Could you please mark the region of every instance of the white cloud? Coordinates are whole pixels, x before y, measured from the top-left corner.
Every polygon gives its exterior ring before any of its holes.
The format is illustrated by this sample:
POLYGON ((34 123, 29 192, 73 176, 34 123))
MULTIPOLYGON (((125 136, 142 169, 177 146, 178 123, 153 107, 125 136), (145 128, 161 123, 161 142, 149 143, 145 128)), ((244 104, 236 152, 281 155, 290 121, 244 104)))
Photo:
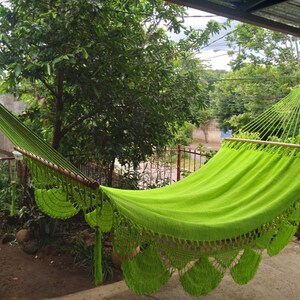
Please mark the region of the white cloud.
POLYGON ((199 58, 208 66, 215 70, 223 70, 230 71, 231 69, 229 65, 228 65, 231 59, 227 54, 227 50, 222 50, 218 51, 212 50, 206 50, 196 55, 199 58))
MULTIPOLYGON (((239 22, 233 21, 230 29, 222 29, 219 34, 212 36, 209 42, 210 45, 205 47, 201 51, 197 56, 209 65, 213 69, 220 69, 230 71, 228 64, 231 58, 226 54, 229 49, 226 43, 225 37, 235 26, 239 22)), ((187 11, 189 17, 185 18, 185 26, 194 28, 195 29, 205 29, 206 25, 209 20, 214 20, 221 23, 225 22, 227 19, 223 17, 217 16, 210 13, 204 12, 199 10, 188 8, 187 11)), ((168 35, 174 40, 177 41, 185 36, 182 33, 178 35, 172 33, 168 35)))
POLYGON ((204 29, 208 21, 212 19, 218 22, 224 22, 227 20, 226 18, 211 14, 212 13, 204 12, 199 10, 188 8, 187 11, 189 17, 185 18, 185 24, 186 26, 190 26, 195 29, 204 29))

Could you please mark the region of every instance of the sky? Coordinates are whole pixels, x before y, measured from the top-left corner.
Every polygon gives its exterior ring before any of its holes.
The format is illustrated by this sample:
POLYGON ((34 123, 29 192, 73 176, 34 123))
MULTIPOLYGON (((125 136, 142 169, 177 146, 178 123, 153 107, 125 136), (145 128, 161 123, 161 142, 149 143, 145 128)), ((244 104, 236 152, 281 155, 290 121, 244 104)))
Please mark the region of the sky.
MULTIPOLYGON (((227 51, 230 50, 227 46, 226 43, 224 35, 230 31, 232 31, 237 22, 233 20, 231 29, 227 30, 222 30, 219 34, 212 37, 209 43, 211 45, 204 48, 197 56, 207 64, 211 66, 212 69, 220 69, 230 71, 230 66, 227 65, 230 61, 230 57, 227 55, 227 51)), ((199 10, 188 8, 187 10, 189 17, 185 18, 185 24, 188 28, 190 26, 195 29, 204 29, 208 21, 212 19, 216 21, 221 23, 226 21, 226 18, 214 15, 210 13, 204 12, 199 10)), ((175 40, 179 38, 178 36, 171 35, 175 40)))

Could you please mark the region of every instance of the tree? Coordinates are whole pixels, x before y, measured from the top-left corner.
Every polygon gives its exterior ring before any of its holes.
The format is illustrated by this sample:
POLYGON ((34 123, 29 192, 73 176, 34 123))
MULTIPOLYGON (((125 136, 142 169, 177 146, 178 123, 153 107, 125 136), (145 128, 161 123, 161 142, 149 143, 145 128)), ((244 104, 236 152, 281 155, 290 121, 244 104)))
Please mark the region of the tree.
POLYGON ((210 95, 214 104, 214 109, 221 127, 225 129, 231 128, 238 129, 250 121, 276 101, 282 98, 289 92, 290 88, 298 84, 300 80, 299 39, 291 36, 246 24, 239 24, 233 32, 227 36, 228 45, 233 49, 228 53, 233 55, 237 53, 236 57, 231 61, 232 71, 223 76, 222 81, 215 83, 215 91, 210 95))
POLYGON ((230 72, 223 76, 221 81, 216 82, 214 91, 210 94, 213 107, 221 128, 226 130, 230 128, 236 130, 249 122, 258 115, 275 102, 287 95, 291 87, 295 85, 294 81, 284 77, 278 68, 270 66, 265 67, 252 64, 248 64, 238 70, 230 72))
POLYGON ((269 65, 280 67, 285 70, 286 74, 295 72, 295 68, 299 70, 300 64, 300 54, 299 52, 300 42, 299 38, 265 29, 255 26, 247 24, 238 24, 232 34, 228 35, 227 38, 228 46, 232 48, 229 54, 233 55, 237 54, 235 59, 233 59, 230 63, 234 71, 244 66, 248 63, 252 63, 256 65, 269 65))
POLYGON ((191 50, 208 41, 208 32, 216 32, 220 28, 215 24, 211 23, 208 29, 201 32, 186 29, 187 38, 176 43, 170 40, 161 24, 164 22, 167 29, 177 32, 182 28, 182 21, 179 17, 184 15, 184 8, 159 0, 155 1, 117 1, 79 0, 37 1, 9 0, 9 6, 0 5, 0 64, 5 81, 2 88, 10 91, 14 90, 24 97, 32 96, 30 102, 36 102, 29 109, 27 116, 40 116, 34 128, 42 130, 46 138, 50 139, 53 147, 64 153, 73 152, 100 152, 104 162, 112 166, 116 158, 122 163, 132 161, 136 164, 152 152, 154 148, 165 145, 175 132, 177 124, 193 118, 190 108, 192 104, 199 107, 203 104, 201 87, 198 76, 182 67, 191 50))
POLYGON ((215 117, 212 110, 210 106, 210 101, 209 94, 213 91, 214 87, 214 82, 220 78, 227 71, 219 70, 212 70, 208 69, 192 54, 183 61, 181 61, 181 68, 182 72, 187 72, 197 80, 201 89, 201 96, 198 92, 199 97, 206 106, 202 109, 199 108, 199 102, 195 101, 190 103, 190 107, 192 118, 192 122, 188 124, 189 123, 184 123, 183 126, 179 126, 179 134, 176 134, 171 144, 173 146, 179 144, 187 145, 192 142, 192 131, 195 126, 200 127, 204 132, 206 142, 207 142, 208 126, 215 117), (185 140, 180 138, 185 135, 185 140))

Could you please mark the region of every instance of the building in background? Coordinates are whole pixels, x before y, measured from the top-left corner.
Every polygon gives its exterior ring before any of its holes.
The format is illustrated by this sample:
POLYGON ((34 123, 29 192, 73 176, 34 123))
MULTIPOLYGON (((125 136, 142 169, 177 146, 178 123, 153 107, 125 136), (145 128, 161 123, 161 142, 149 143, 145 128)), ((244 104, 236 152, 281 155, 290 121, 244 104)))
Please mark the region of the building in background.
MULTIPOLYGON (((17 101, 16 100, 12 95, 0 95, 0 104, 4 105, 7 109, 13 112, 18 114, 22 112, 25 106, 24 103, 17 101)), ((0 156, 4 156, 8 152, 12 152, 13 150, 13 146, 11 142, 0 132, 0 156)))

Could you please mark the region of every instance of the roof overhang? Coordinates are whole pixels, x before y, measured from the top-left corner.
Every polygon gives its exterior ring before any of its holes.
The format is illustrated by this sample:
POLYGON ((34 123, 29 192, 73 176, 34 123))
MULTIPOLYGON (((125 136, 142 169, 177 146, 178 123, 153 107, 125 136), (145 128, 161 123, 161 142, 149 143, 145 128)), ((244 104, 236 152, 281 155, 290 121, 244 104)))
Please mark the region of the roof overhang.
POLYGON ((167 0, 170 2, 205 11, 218 15, 244 22, 287 34, 296 36, 300 36, 300 0, 277 0, 273 1, 267 0, 231 0, 227 1, 223 0, 167 0))

